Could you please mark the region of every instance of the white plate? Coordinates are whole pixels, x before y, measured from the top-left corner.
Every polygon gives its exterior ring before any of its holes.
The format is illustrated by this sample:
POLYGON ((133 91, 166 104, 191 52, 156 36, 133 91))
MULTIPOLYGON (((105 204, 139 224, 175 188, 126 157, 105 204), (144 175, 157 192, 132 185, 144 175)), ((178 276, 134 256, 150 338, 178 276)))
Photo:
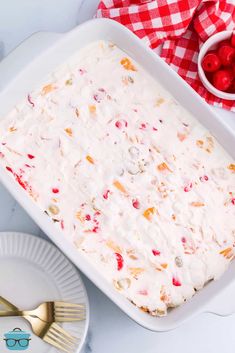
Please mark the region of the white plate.
MULTIPOLYGON (((87 333, 89 317, 89 305, 86 291, 79 274, 75 268, 61 252, 57 248, 46 241, 34 236, 21 233, 6 233, 0 233, 0 295, 5 297, 11 302, 17 306, 26 310, 31 309, 35 307, 42 302, 53 300, 62 300, 67 302, 84 303, 86 307, 86 320, 83 321, 63 324, 63 328, 68 328, 69 332, 81 338, 77 353, 81 349, 87 333)), ((1 318, 0 331, 0 352, 5 353, 10 352, 3 339, 5 333, 11 331, 16 327, 31 333, 31 339, 29 346, 25 352, 32 353, 56 353, 58 350, 44 342, 32 333, 30 325, 23 318, 1 318)))

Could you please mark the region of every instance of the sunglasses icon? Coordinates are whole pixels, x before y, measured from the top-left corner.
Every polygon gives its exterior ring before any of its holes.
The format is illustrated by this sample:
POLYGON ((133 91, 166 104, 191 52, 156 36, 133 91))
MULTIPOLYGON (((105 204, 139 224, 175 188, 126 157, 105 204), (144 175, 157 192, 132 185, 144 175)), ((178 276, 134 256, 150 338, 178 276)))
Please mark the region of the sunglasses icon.
POLYGON ((12 348, 10 347, 14 347, 18 344, 21 347, 28 347, 29 343, 29 341, 32 339, 21 338, 23 339, 14 339, 10 338, 8 339, 4 339, 4 340, 6 343, 7 347, 12 348))

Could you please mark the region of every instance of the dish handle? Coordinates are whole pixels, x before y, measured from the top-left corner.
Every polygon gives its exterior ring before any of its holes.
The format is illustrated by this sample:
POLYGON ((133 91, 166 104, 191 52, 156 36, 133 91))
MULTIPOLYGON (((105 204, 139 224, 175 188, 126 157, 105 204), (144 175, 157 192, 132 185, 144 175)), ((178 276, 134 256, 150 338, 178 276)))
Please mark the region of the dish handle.
POLYGON ((59 33, 47 32, 38 32, 33 34, 21 43, 3 59, 0 63, 0 91, 4 89, 17 74, 30 62, 34 59, 44 50, 48 48, 58 40, 63 34, 59 33))

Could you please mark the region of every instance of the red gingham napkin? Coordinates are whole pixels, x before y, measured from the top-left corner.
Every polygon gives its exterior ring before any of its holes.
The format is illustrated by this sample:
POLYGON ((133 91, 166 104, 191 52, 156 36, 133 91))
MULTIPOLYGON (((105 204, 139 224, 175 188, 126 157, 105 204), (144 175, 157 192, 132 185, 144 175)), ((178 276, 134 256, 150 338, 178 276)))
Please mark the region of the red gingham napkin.
POLYGON ((235 0, 130 0, 102 0, 99 5, 97 12, 96 17, 105 17, 113 19, 121 23, 127 27, 143 40, 154 50, 162 43, 161 57, 192 87, 210 104, 216 106, 235 112, 235 101, 230 101, 218 98, 213 95, 205 89, 199 78, 197 71, 197 64, 198 52, 201 44, 209 37, 215 33, 224 30, 231 30, 235 28, 235 0))

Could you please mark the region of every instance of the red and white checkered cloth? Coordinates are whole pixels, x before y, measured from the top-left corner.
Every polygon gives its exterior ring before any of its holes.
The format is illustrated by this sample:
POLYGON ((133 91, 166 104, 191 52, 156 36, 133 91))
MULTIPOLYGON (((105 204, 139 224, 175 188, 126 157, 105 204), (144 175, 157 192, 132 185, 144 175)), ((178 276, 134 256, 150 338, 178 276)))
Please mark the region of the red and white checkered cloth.
POLYGON ((161 57, 192 87, 210 104, 216 106, 230 110, 235 112, 235 101, 230 101, 218 98, 213 95, 205 89, 199 78, 197 71, 197 64, 198 52, 201 44, 209 37, 215 33, 224 30, 233 30, 235 27, 235 0, 129 0, 102 0, 99 5, 96 16, 110 18, 119 22, 126 26, 154 50, 162 43, 161 57))

